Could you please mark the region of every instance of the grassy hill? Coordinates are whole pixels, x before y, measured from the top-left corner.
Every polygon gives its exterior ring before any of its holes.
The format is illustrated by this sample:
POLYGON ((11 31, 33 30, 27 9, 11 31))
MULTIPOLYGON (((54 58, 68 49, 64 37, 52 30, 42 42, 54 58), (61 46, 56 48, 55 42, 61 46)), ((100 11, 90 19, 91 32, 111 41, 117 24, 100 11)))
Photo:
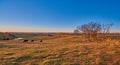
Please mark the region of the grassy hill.
POLYGON ((0 40, 6 39, 7 38, 12 39, 16 38, 16 36, 10 33, 1 33, 0 31, 0 40))
POLYGON ((1 41, 0 44, 0 65, 120 65, 120 41, 118 40, 108 40, 105 42, 84 42, 82 41, 82 37, 78 35, 60 35, 62 36, 57 35, 55 36, 35 36, 30 39, 36 39, 36 41, 34 42, 28 42, 24 43, 21 41, 17 41, 13 40, 9 41, 1 41), (43 42, 39 42, 39 39, 43 39, 43 42))

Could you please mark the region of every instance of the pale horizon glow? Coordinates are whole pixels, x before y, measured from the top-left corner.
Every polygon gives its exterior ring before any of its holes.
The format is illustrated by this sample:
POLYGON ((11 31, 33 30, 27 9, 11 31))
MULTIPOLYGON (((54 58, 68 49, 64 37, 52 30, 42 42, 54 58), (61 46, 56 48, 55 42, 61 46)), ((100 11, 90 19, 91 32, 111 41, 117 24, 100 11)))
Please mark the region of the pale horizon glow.
POLYGON ((58 29, 35 29, 25 28, 27 29, 23 28, 24 29, 18 28, 4 28, 2 29, 0 28, 1 29, 0 32, 73 32, 73 30, 69 29, 70 30, 66 29, 68 30, 58 29))

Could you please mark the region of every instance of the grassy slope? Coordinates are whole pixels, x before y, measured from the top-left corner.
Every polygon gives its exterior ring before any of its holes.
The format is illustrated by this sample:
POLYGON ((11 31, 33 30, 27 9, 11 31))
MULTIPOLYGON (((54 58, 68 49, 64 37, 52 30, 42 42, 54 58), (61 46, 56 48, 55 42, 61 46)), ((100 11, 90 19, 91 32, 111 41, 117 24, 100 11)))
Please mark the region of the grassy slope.
POLYGON ((49 37, 45 36, 41 37, 37 36, 39 37, 35 37, 32 39, 40 39, 38 38, 44 39, 44 43, 43 41, 42 43, 38 41, 31 43, 23 43, 20 41, 0 41, 0 65, 34 65, 120 65, 120 42, 117 42, 115 41, 111 43, 110 42, 102 43, 94 43, 96 42, 87 43, 81 42, 81 40, 82 38, 78 36, 61 36, 49 37))

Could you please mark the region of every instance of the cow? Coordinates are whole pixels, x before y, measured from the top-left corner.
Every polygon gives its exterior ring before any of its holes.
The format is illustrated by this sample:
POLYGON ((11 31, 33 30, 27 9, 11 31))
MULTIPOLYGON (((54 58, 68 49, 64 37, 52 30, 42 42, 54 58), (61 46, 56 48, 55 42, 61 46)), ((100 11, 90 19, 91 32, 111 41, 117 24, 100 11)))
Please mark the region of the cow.
POLYGON ((34 42, 34 40, 31 40, 31 42, 34 42))
POLYGON ((43 40, 40 40, 40 42, 43 42, 43 40))
POLYGON ((8 37, 6 40, 10 40, 8 37))
POLYGON ((28 40, 24 40, 23 42, 28 42, 28 40))

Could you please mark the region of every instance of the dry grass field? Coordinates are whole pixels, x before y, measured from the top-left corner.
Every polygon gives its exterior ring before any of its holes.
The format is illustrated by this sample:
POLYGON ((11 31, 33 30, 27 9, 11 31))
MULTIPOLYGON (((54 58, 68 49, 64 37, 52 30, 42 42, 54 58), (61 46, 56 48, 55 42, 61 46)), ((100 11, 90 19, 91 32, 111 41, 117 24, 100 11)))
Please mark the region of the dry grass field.
POLYGON ((81 36, 77 35, 63 35, 59 36, 57 35, 55 36, 35 36, 28 39, 33 39, 36 41, 32 42, 26 42, 24 43, 20 40, 14 40, 4 41, 0 41, 0 65, 120 65, 120 41, 118 40, 108 40, 105 42, 85 42, 81 41, 83 40, 81 36), (43 42, 39 42, 41 41, 38 39, 43 39, 43 42))

